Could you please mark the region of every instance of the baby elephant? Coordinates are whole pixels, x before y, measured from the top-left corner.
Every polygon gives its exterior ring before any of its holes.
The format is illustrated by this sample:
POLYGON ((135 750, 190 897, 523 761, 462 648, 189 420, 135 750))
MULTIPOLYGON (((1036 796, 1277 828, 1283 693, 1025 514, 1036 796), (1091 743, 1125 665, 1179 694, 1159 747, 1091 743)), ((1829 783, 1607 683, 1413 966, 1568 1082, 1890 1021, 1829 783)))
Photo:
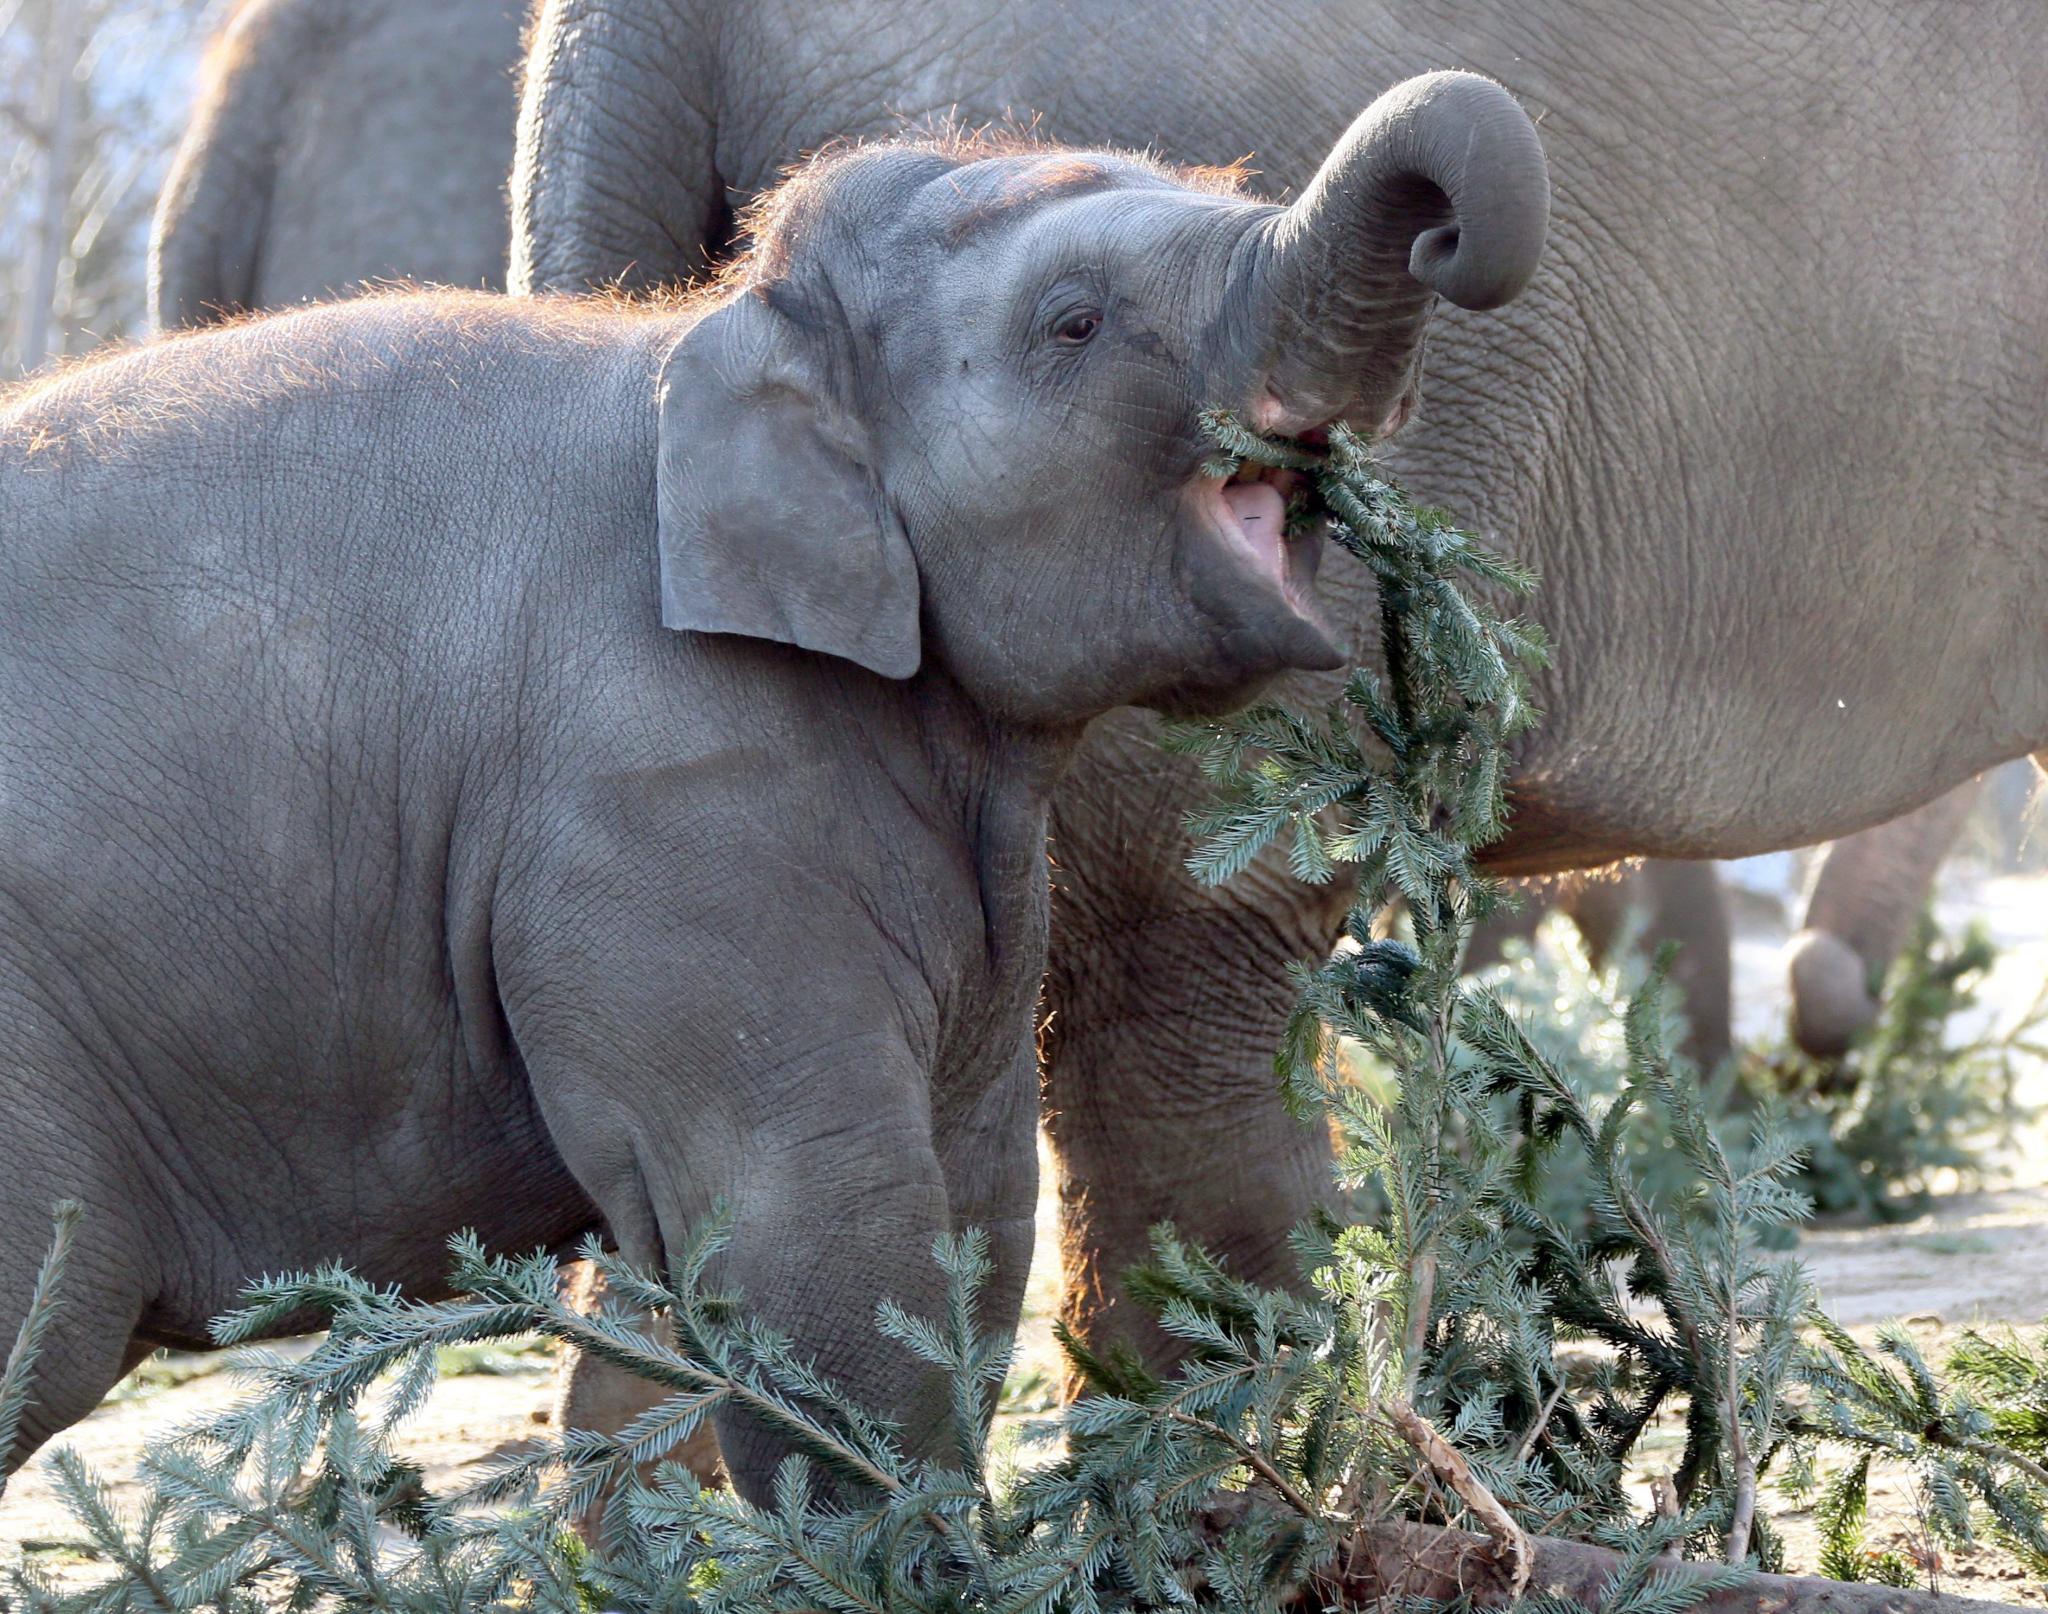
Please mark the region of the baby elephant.
MULTIPOLYGON (((1283 671, 1340 665, 1311 597, 1316 540, 1284 534, 1279 486, 1203 476, 1205 405, 1287 432, 1403 414, 1434 294, 1482 307, 1512 296, 1535 267, 1548 207, 1540 145, 1522 112, 1489 81, 1448 73, 1406 83, 1363 114, 1294 208, 1244 201, 1225 176, 1177 173, 1135 158, 942 138, 849 150, 815 161, 758 211, 750 254, 722 286, 667 307, 398 294, 171 340, 33 385, 0 411, 0 1080, 8 1120, 0 1203, 0 1340, 19 1324, 53 1200, 75 1196, 89 1212, 17 1462, 157 1344, 192 1347, 249 1276, 337 1256, 374 1278, 432 1290, 455 1228, 505 1249, 557 1246, 600 1224, 644 1263, 723 1196, 737 1223, 722 1275, 857 1395, 929 1443, 943 1399, 871 1331, 877 1297, 933 1308, 932 1235, 978 1223, 999 1252, 989 1324, 1014 1327, 1029 1254, 1035 1184, 1033 1018, 1046 938, 1045 803, 1086 722, 1120 703, 1214 711, 1283 671)), ((739 1487, 760 1497, 778 1452, 743 1422, 718 1431, 739 1487)))

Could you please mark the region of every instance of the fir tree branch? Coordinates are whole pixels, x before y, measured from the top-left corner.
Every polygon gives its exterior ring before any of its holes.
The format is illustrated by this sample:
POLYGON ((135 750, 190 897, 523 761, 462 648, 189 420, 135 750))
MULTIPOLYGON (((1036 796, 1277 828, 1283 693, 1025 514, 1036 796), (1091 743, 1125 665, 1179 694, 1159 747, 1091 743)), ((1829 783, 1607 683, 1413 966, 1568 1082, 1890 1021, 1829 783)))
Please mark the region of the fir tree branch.
POLYGON ((58 1291, 84 1210, 77 1201, 65 1200, 54 1206, 52 1238, 33 1285, 26 1310, 0 1376, 0 1495, 5 1495, 10 1459, 19 1437, 20 1426, 31 1399, 33 1372, 47 1332, 62 1301, 58 1291))
POLYGON ((1232 1448, 1293 1510, 1309 1521, 1320 1521, 1323 1513, 1290 1483, 1257 1448, 1234 1431, 1212 1422, 1183 1412, 1175 1411, 1166 1414, 1174 1424, 1193 1429, 1232 1448))
POLYGON ((1551 1417, 1567 1390, 1567 1381, 1561 1376, 1531 1421, 1516 1451, 1516 1462, 1526 1462, 1547 1430, 1551 1417))
POLYGON ((2025 1475, 2036 1485, 2048 1493, 2048 1468, 2007 1446, 1973 1437, 1956 1436, 1938 1425, 1926 1436, 1931 1443, 1976 1456, 1988 1462, 2012 1467, 2025 1475))

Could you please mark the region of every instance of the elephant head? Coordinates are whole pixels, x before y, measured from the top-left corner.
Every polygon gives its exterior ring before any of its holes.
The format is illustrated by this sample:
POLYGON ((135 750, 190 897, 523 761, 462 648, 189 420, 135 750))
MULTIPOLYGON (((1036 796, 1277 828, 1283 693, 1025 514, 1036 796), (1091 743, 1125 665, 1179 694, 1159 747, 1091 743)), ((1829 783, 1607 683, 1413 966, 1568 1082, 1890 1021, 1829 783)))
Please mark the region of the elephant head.
POLYGON ((1246 200, 1228 176, 1174 170, 1130 156, 948 137, 829 152, 768 196, 750 222, 753 242, 708 313, 677 343, 664 372, 659 483, 664 615, 671 627, 775 639, 840 657, 897 680, 934 661, 982 706, 1027 723, 1074 721, 1126 703, 1190 711, 1236 702, 1283 669, 1333 669, 1345 660, 1312 598, 1318 538, 1285 532, 1285 488, 1272 477, 1205 477, 1201 411, 1220 403, 1265 428, 1304 432, 1341 418, 1377 431, 1411 398, 1423 332, 1435 296, 1491 307, 1526 283, 1542 247, 1548 188, 1535 130, 1503 89, 1471 74, 1438 73, 1398 86, 1359 117, 1301 200, 1288 209, 1246 200))

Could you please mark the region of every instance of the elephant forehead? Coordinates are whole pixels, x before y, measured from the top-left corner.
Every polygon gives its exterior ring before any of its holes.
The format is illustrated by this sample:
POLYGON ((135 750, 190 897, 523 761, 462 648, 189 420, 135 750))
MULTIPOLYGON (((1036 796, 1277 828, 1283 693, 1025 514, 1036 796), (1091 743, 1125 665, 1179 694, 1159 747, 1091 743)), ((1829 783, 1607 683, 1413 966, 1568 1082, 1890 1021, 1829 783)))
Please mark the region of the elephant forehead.
POLYGON ((1156 175, 1135 176, 1101 154, 1066 152, 1033 157, 985 161, 957 171, 952 185, 933 187, 943 220, 943 236, 949 246, 965 246, 1003 222, 1021 219, 1041 207, 1064 198, 1094 194, 1135 183, 1157 189, 1163 184, 1156 175))
POLYGON ((922 185, 912 205, 899 213, 902 227, 953 251, 969 248, 997 233, 1056 213, 1077 227, 1090 222, 1112 230, 1136 222, 1146 210, 1161 216, 1223 206, 1244 206, 1230 197, 1189 189, 1171 176, 1144 163, 1110 153, 1057 151, 977 161, 938 176, 922 185))

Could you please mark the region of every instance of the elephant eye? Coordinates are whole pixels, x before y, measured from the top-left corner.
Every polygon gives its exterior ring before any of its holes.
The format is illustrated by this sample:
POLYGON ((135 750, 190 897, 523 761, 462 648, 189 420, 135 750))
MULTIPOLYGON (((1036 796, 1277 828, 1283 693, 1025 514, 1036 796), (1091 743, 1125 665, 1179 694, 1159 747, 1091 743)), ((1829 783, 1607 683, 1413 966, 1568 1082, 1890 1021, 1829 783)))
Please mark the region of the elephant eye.
POLYGON ((1093 339, 1103 322, 1099 310, 1087 309, 1071 313, 1062 318, 1054 332, 1056 341, 1065 346, 1081 346, 1093 339))

